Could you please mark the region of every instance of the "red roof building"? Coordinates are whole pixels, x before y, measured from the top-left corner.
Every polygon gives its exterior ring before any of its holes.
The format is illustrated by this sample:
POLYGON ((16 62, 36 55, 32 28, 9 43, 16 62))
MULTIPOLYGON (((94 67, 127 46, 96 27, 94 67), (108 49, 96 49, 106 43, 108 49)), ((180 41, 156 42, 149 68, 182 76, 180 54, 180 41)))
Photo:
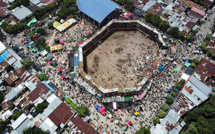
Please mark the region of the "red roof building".
POLYGON ((201 17, 202 19, 205 15, 205 12, 197 8, 193 7, 192 7, 190 12, 188 13, 191 15, 200 19, 201 17))
POLYGON ((210 48, 211 49, 214 51, 215 51, 215 42, 212 42, 208 43, 208 45, 210 48))
POLYGON ((74 128, 78 127, 77 128, 77 129, 86 134, 97 134, 99 133, 95 130, 88 124, 82 120, 83 119, 78 116, 76 114, 71 120, 71 121, 73 124, 71 125, 75 125, 74 128))
POLYGON ((206 60, 201 60, 197 67, 196 68, 196 69, 193 75, 198 79, 205 84, 209 86, 208 82, 207 81, 211 79, 213 77, 215 77, 215 65, 214 65, 210 62, 206 60))
POLYGON ((57 126, 60 126, 61 123, 65 124, 64 125, 71 119, 74 114, 70 107, 64 103, 61 103, 49 116, 50 120, 57 126))
POLYGON ((147 10, 148 13, 152 13, 152 14, 156 15, 160 14, 163 10, 163 8, 162 8, 160 3, 157 2, 156 4, 147 10))
POLYGON ((195 25, 195 23, 191 21, 190 21, 185 25, 190 29, 192 29, 195 25))

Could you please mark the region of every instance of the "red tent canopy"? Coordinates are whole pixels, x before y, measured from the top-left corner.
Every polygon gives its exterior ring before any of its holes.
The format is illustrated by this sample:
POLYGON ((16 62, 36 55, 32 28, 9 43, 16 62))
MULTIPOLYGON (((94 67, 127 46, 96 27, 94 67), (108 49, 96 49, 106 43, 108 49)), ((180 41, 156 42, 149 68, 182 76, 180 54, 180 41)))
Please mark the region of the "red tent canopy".
POLYGON ((64 79, 65 77, 65 75, 61 75, 61 78, 64 79))
POLYGON ((132 122, 130 121, 127 122, 129 123, 127 124, 132 125, 132 122))
POLYGON ((100 114, 101 113, 104 111, 101 107, 99 110, 100 114))
POLYGON ((126 128, 128 128, 128 124, 126 124, 126 128))
POLYGON ((113 120, 113 118, 108 119, 112 122, 113 120))
POLYGON ((102 109, 105 110, 107 109, 103 106, 102 109))
POLYGON ((61 40, 60 43, 61 44, 65 43, 61 40))
POLYGON ((82 42, 81 42, 77 45, 82 45, 84 43, 82 42))
POLYGON ((58 68, 58 72, 61 72, 63 70, 60 68, 58 68))
POLYGON ((102 115, 105 115, 107 113, 104 111, 103 110, 102 115))
POLYGON ((52 61, 53 60, 49 60, 48 63, 51 63, 52 61))

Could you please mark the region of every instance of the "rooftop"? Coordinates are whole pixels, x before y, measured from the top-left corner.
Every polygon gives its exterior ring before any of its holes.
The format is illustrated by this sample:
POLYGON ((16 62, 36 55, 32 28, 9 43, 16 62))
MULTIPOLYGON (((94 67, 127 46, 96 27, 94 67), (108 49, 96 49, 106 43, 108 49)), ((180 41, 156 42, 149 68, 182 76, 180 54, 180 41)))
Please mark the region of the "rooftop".
POLYGON ((62 122, 64 125, 71 119, 71 118, 74 114, 70 107, 64 103, 61 103, 49 116, 50 120, 57 126, 60 126, 62 122))
POLYGON ((22 6, 20 7, 15 8, 17 9, 13 9, 15 10, 12 14, 18 19, 21 21, 22 21, 27 17, 31 16, 33 13, 27 8, 22 6))
POLYGON ((110 0, 86 0, 88 1, 84 0, 77 0, 78 6, 80 11, 81 11, 93 19, 100 23, 112 12, 117 8, 120 7, 119 5, 110 0))

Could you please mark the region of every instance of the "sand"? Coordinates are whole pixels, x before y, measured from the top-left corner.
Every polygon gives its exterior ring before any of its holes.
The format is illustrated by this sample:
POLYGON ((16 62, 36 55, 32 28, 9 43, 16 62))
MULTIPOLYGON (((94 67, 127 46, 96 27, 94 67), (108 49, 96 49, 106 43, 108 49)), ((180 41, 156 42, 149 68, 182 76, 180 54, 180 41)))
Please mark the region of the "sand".
POLYGON ((155 42, 148 38, 145 34, 138 31, 120 31, 114 33, 87 56, 87 65, 88 73, 96 83, 104 87, 105 88, 118 88, 135 87, 135 82, 137 82, 137 77, 135 72, 134 69, 137 60, 142 61, 146 58, 149 52, 153 54, 152 49, 156 47, 155 42))

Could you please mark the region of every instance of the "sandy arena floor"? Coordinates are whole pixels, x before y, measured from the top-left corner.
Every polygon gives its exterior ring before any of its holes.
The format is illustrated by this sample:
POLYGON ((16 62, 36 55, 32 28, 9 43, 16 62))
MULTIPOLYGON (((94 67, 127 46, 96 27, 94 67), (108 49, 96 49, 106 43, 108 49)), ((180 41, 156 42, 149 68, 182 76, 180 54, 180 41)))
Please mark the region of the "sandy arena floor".
POLYGON ((92 78, 95 82, 99 84, 105 88, 116 88, 134 87, 135 82, 137 81, 137 77, 134 70, 135 65, 137 60, 142 61, 146 58, 149 52, 152 53, 154 48, 158 46, 153 41, 147 37, 145 36, 147 35, 137 31, 130 31, 128 32, 122 31, 118 32, 116 32, 112 35, 99 46, 91 53, 87 56, 87 63, 88 73, 92 78))

